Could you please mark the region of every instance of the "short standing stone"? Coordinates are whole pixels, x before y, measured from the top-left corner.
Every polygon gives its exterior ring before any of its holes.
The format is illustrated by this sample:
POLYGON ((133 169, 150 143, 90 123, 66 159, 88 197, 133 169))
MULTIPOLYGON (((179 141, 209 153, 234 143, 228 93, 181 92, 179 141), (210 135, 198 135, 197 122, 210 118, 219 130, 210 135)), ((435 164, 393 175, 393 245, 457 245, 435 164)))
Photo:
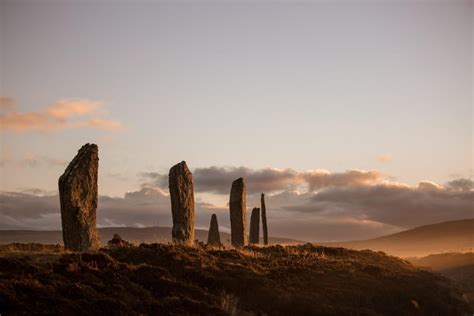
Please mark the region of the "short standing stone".
POLYGON ((231 244, 236 247, 241 247, 245 245, 247 237, 246 234, 246 190, 244 182, 241 177, 233 182, 231 190, 229 203, 230 211, 231 233, 231 244))
POLYGON ((112 239, 108 241, 107 245, 109 246, 107 247, 113 248, 130 247, 131 245, 130 243, 122 239, 120 235, 118 234, 114 234, 112 239))
POLYGON ((97 183, 98 175, 98 147, 94 144, 86 144, 80 149, 75 157, 70 163, 63 174, 58 180, 60 202, 63 237, 65 248, 76 251, 86 251, 96 249, 100 247, 99 235, 96 226, 96 215, 98 192, 98 187, 97 183))
POLYGON ((173 242, 181 244, 190 245, 194 245, 194 223, 195 211, 193 185, 193 177, 184 160, 171 168, 169 172, 169 187, 171 203, 173 224, 172 233, 173 242))
POLYGON ((221 243, 219 231, 217 218, 216 214, 212 214, 211 218, 207 244, 211 246, 219 246, 223 245, 221 243))
POLYGON ((259 234, 260 214, 260 209, 255 207, 252 211, 250 222, 250 226, 249 243, 250 245, 259 243, 259 234))
POLYGON ((268 245, 268 233, 267 222, 266 211, 265 198, 263 192, 261 195, 261 209, 262 223, 263 237, 263 241, 264 245, 268 245))

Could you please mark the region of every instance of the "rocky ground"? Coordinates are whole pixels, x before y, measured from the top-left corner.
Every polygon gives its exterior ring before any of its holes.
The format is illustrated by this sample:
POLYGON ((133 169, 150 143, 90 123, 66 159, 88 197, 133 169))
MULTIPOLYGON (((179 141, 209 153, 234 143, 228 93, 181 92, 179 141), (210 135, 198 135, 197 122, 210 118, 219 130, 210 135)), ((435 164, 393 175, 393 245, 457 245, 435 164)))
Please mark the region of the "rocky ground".
POLYGON ((35 244, 0 245, 0 315, 23 314, 119 314, 134 315, 143 314, 166 315, 406 315, 471 315, 472 311, 461 290, 446 278, 414 267, 408 262, 377 252, 315 246, 309 244, 296 246, 247 247, 239 251, 230 249, 224 250, 157 244, 143 244, 138 247, 105 248, 93 253, 67 253, 59 246, 46 246, 35 244))

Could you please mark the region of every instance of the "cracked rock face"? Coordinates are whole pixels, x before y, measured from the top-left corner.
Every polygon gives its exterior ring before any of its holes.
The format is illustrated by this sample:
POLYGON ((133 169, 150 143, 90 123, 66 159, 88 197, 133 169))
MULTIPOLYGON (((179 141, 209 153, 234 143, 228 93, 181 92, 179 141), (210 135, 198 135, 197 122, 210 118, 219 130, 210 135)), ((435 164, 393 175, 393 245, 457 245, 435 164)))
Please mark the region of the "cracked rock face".
POLYGON ((212 214, 211 219, 209 231, 207 244, 211 246, 222 246, 219 233, 218 223, 216 214, 212 214))
POLYGON ((169 187, 173 221, 172 236, 173 242, 181 244, 192 245, 194 244, 194 228, 195 208, 194 203, 193 180, 192 175, 184 161, 182 161, 171 168, 169 172, 169 187))
POLYGON ((263 241, 264 245, 268 245, 268 233, 267 222, 266 211, 265 198, 263 192, 261 195, 261 209, 262 223, 263 237, 263 241))
POLYGON ((250 222, 250 226, 249 243, 250 245, 255 244, 259 244, 259 235, 260 215, 260 209, 255 207, 252 211, 250 222))
POLYGON ((100 247, 99 235, 96 226, 96 214, 98 194, 98 147, 94 144, 85 144, 78 152, 59 179, 58 183, 61 211, 62 229, 65 248, 75 251, 87 251, 97 249, 100 247))
POLYGON ((242 178, 233 181, 230 195, 229 206, 230 210, 231 232, 231 244, 235 247, 243 247, 247 243, 246 232, 246 190, 244 182, 242 178))

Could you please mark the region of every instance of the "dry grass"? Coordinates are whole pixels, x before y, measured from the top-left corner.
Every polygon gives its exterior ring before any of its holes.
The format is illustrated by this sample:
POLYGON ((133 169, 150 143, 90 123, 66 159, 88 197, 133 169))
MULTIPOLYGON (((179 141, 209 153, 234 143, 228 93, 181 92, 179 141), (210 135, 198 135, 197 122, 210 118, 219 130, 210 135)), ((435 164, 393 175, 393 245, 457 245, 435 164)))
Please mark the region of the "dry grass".
POLYGON ((95 253, 73 253, 63 252, 55 246, 21 245, 0 247, 0 314, 125 314, 129 315, 148 314, 171 315, 343 315, 348 314, 383 315, 460 315, 469 314, 470 310, 463 298, 463 294, 448 279, 416 268, 405 261, 378 252, 349 250, 341 248, 330 248, 308 244, 296 246, 246 247, 240 250, 192 247, 158 244, 142 244, 137 247, 114 249, 103 249, 95 253))

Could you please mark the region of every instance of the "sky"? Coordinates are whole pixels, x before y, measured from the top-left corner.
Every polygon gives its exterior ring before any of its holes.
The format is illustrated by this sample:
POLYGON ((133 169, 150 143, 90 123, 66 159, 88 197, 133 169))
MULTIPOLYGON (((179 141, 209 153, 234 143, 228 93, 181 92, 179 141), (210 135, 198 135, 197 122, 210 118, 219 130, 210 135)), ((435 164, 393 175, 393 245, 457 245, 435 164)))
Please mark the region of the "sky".
POLYGON ((100 156, 98 222, 100 226, 168 226, 172 224, 166 176, 170 167, 184 159, 194 175, 197 207, 197 227, 208 228, 211 213, 217 213, 222 230, 228 229, 228 196, 232 181, 242 175, 247 184, 249 209, 259 205, 259 193, 266 192, 270 234, 314 241, 370 238, 434 222, 473 217, 473 118, 473 1, 446 0, 416 1, 398 0, 367 1, 106 1, 0 0, 0 229, 60 229, 57 180, 83 143, 98 143, 100 156))

